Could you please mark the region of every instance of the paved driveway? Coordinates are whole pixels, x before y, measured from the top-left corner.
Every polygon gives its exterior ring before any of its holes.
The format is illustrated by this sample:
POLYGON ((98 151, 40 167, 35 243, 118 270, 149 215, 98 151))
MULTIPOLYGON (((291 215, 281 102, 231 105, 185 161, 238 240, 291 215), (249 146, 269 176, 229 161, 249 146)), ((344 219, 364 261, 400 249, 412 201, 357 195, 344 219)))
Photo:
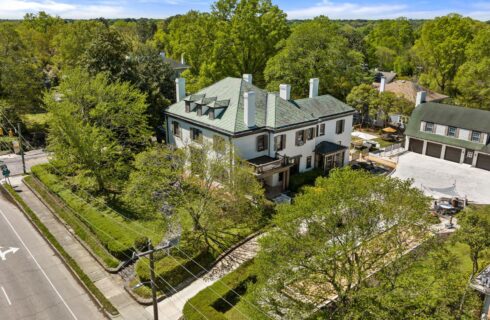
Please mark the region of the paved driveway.
POLYGON ((455 163, 411 152, 408 152, 398 157, 398 164, 396 169, 392 176, 404 179, 414 178, 414 186, 424 191, 424 193, 435 198, 456 196, 463 197, 467 197, 470 202, 486 204, 490 204, 490 171, 474 168, 468 165, 455 163))

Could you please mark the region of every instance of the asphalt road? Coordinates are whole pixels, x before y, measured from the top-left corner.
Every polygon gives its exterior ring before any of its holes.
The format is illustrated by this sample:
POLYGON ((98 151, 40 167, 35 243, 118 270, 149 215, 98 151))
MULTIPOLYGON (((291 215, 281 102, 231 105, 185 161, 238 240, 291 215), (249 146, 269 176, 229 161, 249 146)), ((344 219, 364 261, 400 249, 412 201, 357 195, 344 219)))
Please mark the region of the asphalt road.
POLYGON ((90 320, 105 319, 94 303, 45 241, 28 221, 18 208, 0 196, 0 320, 7 320, 90 320))
MULTIPOLYGON (((18 174, 23 174, 23 168, 21 158, 22 156, 11 153, 11 154, 0 156, 0 161, 4 162, 7 166, 11 172, 11 176, 20 175, 18 174)), ((25 153, 26 168, 29 173, 31 167, 35 165, 48 162, 48 158, 47 154, 42 150, 33 150, 25 153)), ((0 177, 3 178, 3 177, 0 173, 0 177)))

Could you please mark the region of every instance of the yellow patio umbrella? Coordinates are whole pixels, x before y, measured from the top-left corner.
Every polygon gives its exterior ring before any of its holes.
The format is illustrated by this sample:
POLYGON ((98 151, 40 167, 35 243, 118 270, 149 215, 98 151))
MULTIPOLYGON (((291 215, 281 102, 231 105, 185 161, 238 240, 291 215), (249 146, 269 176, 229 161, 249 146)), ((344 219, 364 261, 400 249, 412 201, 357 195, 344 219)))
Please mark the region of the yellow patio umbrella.
POLYGON ((396 133, 397 131, 396 129, 389 127, 382 129, 383 132, 390 133, 396 133))

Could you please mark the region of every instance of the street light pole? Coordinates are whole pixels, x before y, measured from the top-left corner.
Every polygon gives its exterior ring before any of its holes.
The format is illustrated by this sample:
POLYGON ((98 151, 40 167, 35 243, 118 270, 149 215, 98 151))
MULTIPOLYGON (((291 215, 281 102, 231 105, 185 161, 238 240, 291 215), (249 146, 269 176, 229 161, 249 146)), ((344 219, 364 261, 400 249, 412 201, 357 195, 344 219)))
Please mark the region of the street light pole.
POLYGON ((24 152, 23 147, 22 140, 21 127, 19 122, 17 125, 18 136, 19 138, 19 144, 22 161, 23 169, 23 173, 26 174, 27 174, 25 162, 24 152))
POLYGON ((158 306, 156 288, 155 280, 154 259, 154 252, 151 240, 149 240, 148 243, 149 252, 150 268, 150 272, 151 286, 152 294, 153 306, 154 320, 158 320, 158 306))

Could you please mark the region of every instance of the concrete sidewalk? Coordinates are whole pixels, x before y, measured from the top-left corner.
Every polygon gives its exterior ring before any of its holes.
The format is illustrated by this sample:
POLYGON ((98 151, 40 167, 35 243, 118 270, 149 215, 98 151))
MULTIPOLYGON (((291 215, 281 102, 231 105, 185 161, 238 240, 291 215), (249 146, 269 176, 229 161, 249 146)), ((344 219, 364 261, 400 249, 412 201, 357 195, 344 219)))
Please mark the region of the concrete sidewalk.
MULTIPOLYGON (((167 320, 179 320, 183 315, 183 309, 186 302, 202 290, 216 282, 223 277, 237 268, 243 263, 251 259, 257 254, 259 247, 257 240, 260 236, 260 235, 251 239, 235 249, 214 266, 209 272, 200 277, 180 291, 158 303, 159 313, 167 320)), ((152 306, 147 307, 147 311, 152 312, 152 306)))
POLYGON ((119 275, 110 274, 103 269, 98 262, 94 259, 68 230, 65 226, 56 219, 53 214, 36 196, 22 181, 22 176, 11 178, 12 185, 18 190, 21 197, 56 238, 66 251, 79 265, 87 275, 99 289, 111 302, 120 312, 118 319, 137 320, 147 320, 152 319, 152 315, 146 311, 144 307, 135 302, 124 289, 122 280, 119 275))

